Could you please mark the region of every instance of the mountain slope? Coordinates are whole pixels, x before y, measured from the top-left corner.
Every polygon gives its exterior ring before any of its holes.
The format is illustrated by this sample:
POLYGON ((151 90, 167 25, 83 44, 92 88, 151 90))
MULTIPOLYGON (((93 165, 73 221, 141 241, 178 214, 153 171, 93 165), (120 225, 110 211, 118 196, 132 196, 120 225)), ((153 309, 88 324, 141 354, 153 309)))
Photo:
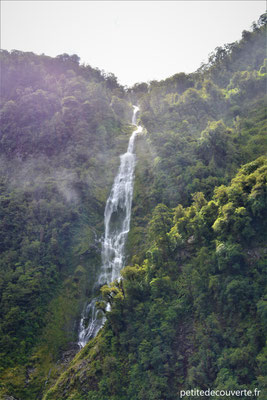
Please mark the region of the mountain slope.
POLYGON ((241 41, 227 47, 227 51, 217 50, 209 65, 190 75, 180 74, 161 82, 136 85, 129 93, 131 100, 140 102, 141 110, 140 120, 147 133, 137 141, 137 165, 131 229, 128 241, 129 266, 122 271, 123 280, 103 289, 103 298, 111 307, 105 327, 75 358, 69 368, 46 394, 45 400, 60 399, 135 400, 178 399, 180 391, 191 388, 222 390, 260 388, 260 398, 265 398, 265 320, 266 254, 264 247, 266 234, 266 158, 260 156, 266 153, 266 107, 264 102, 266 73, 264 57, 264 18, 252 32, 244 33, 241 41))
POLYGON ((132 111, 126 100, 123 90, 112 76, 104 76, 97 70, 79 65, 79 57, 64 55, 53 58, 15 51, 10 53, 1 51, 1 66, 4 79, 2 88, 1 111, 0 162, 1 166, 0 227, 1 246, 0 279, 1 293, 0 297, 1 367, 3 392, 11 392, 22 398, 34 398, 38 396, 48 376, 53 376, 53 367, 66 351, 71 351, 73 356, 78 349, 71 343, 76 341, 77 324, 84 302, 88 295, 100 261, 99 238, 102 233, 103 215, 106 197, 118 164, 118 155, 126 145, 132 128, 129 124, 132 111))
POLYGON ((123 281, 103 290, 104 299, 111 305, 111 312, 107 312, 107 323, 99 335, 80 352, 44 399, 126 399, 178 399, 180 390, 191 388, 222 390, 259 388, 263 393, 259 398, 264 398, 264 329, 266 322, 264 292, 266 285, 266 253, 264 245, 266 241, 266 189, 267 167, 266 158, 262 157, 244 166, 229 185, 217 188, 211 200, 207 202, 202 193, 195 193, 193 204, 186 209, 180 205, 173 210, 161 204, 156 207, 149 225, 150 248, 143 263, 127 267, 122 271, 123 281))
POLYGON ((266 111, 265 94, 266 66, 264 40, 266 17, 262 16, 251 32, 244 31, 242 41, 216 49, 208 63, 192 74, 177 74, 163 81, 138 84, 127 90, 118 85, 115 77, 79 64, 78 56, 62 55, 54 58, 19 52, 1 52, 4 75, 1 115, 2 125, 0 141, 1 183, 1 261, 0 265, 1 305, 1 396, 11 395, 21 399, 117 400, 178 399, 180 390, 191 388, 244 389, 259 387, 264 398, 265 288, 266 180, 266 111), (102 289, 103 301, 111 304, 106 324, 96 337, 71 361, 77 351, 77 324, 84 301, 88 299, 100 262, 100 238, 103 231, 103 215, 105 202, 118 166, 118 155, 125 151, 130 133, 131 102, 140 105, 140 120, 145 132, 136 141, 137 160, 131 227, 127 243, 128 265, 122 273, 124 279, 102 289))

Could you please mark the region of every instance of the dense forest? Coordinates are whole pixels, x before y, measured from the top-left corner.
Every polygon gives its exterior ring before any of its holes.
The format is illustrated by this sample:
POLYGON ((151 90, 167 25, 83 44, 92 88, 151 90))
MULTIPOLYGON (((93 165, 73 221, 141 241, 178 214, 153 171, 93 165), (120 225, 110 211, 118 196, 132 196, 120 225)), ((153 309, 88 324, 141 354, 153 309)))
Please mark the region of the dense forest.
MULTIPOLYGON (((266 183, 267 171, 266 148, 266 13, 247 31, 243 31, 241 40, 215 49, 205 64, 192 74, 179 73, 165 80, 136 84, 130 88, 121 87, 115 76, 82 64, 77 55, 62 54, 55 58, 18 51, 0 51, 2 78, 1 84, 0 185, 0 397, 7 400, 179 400, 181 390, 195 389, 234 390, 259 390, 259 399, 265 400, 267 388, 266 332, 267 328, 266 269, 266 183), (92 297, 92 287, 101 263, 101 242, 105 204, 119 164, 119 155, 124 152, 133 129, 131 123, 132 103, 140 106, 139 121, 144 131, 136 139, 136 165, 131 227, 126 245, 127 265, 122 271, 122 280, 101 287, 102 299, 98 306, 106 313, 107 321, 96 337, 81 350, 77 345, 78 325, 84 303, 92 297)), ((184 399, 198 399, 207 397, 184 395, 184 399)), ((217 400, 235 397, 216 396, 217 400)))

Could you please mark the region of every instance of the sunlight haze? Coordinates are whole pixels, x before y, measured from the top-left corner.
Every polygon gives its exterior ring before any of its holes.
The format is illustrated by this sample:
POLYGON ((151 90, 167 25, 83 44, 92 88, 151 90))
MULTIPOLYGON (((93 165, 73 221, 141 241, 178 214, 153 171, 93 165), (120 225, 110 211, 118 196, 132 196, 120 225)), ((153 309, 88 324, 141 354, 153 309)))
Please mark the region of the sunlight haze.
POLYGON ((163 79, 179 72, 193 72, 199 67, 202 61, 207 61, 208 54, 218 46, 240 39, 242 31, 250 28, 251 24, 265 11, 265 1, 114 1, 3 1, 1 17, 1 47, 9 51, 15 49, 53 56, 64 53, 76 54, 81 58, 81 62, 115 74, 121 84, 130 86, 137 82, 163 79))

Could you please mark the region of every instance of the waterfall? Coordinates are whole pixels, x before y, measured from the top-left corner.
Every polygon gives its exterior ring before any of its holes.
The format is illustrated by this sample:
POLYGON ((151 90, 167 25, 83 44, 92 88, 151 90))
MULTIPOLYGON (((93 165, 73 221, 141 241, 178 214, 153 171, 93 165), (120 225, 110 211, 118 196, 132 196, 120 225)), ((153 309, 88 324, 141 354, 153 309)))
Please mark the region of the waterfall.
MULTIPOLYGON (((99 276, 94 286, 94 291, 104 284, 108 284, 120 278, 120 272, 124 265, 125 257, 124 250, 125 244, 130 227, 131 211, 133 193, 134 177, 134 171, 136 160, 134 152, 134 144, 136 135, 142 131, 142 127, 136 125, 136 116, 139 109, 137 106, 133 106, 134 110, 133 112, 132 123, 136 127, 129 140, 127 152, 120 156, 120 163, 119 170, 116 176, 109 196, 107 200, 104 215, 105 234, 102 243, 102 250, 101 255, 102 259, 102 263, 99 276)), ((86 305, 80 322, 79 337, 78 343, 80 347, 84 347, 88 340, 96 336, 99 330, 103 325, 105 321, 105 316, 103 312, 96 307, 96 302, 101 299, 95 296, 91 302, 86 305)))

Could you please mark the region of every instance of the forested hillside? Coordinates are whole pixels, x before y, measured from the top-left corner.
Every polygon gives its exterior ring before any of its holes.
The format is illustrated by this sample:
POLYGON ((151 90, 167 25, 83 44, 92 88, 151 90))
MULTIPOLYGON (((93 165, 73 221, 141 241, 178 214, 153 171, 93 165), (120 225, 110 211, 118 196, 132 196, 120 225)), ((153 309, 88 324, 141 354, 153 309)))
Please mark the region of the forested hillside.
POLYGON ((0 158, 1 167, 0 228, 1 245, 0 278, 1 395, 23 400, 37 399, 52 400, 177 400, 181 389, 261 389, 260 400, 266 397, 266 293, 266 147, 266 79, 265 38, 266 14, 248 31, 243 32, 241 41, 219 47, 194 74, 179 73, 161 82, 139 83, 128 89, 121 87, 114 76, 80 64, 77 56, 64 54, 55 58, 16 51, 1 51, 2 75, 0 158), (100 266, 100 238, 103 233, 104 206, 119 163, 118 155, 125 151, 131 130, 131 104, 138 104, 144 133, 136 141, 137 158, 131 228, 127 243, 127 266, 122 272, 123 279, 101 289, 103 301, 98 305, 104 310, 110 305, 105 326, 79 353, 77 346, 77 323, 85 300, 90 297, 96 273, 100 266))
POLYGON ((76 323, 79 318, 82 306, 94 281, 94 276, 100 260, 98 239, 102 233, 103 215, 106 198, 118 164, 118 156, 125 147, 132 128, 129 124, 132 112, 131 108, 124 98, 125 94, 113 75, 106 75, 88 66, 79 65, 78 57, 65 54, 54 58, 16 51, 1 51, 2 75, 0 161, 1 165, 0 232, 1 251, 0 270, 1 300, 0 312, 1 318, 1 365, 2 381, 9 392, 27 399, 35 398, 40 392, 51 368, 65 350, 77 351, 77 345, 69 344, 76 341, 77 330, 76 323))
POLYGON ((266 230, 266 163, 262 157, 241 169, 230 185, 218 187, 209 203, 201 193, 195 193, 191 207, 184 208, 181 204, 172 210, 162 203, 157 206, 150 221, 148 232, 150 244, 144 263, 126 267, 122 272, 123 280, 110 287, 104 286, 102 292, 104 300, 111 305, 112 311, 107 314, 108 322, 99 335, 80 352, 68 370, 48 393, 45 399, 139 399, 178 399, 180 390, 191 388, 222 390, 260 388, 263 393, 265 372, 264 335, 266 328, 266 314, 264 310, 264 290, 266 283, 266 251, 264 247, 264 234, 266 230))

